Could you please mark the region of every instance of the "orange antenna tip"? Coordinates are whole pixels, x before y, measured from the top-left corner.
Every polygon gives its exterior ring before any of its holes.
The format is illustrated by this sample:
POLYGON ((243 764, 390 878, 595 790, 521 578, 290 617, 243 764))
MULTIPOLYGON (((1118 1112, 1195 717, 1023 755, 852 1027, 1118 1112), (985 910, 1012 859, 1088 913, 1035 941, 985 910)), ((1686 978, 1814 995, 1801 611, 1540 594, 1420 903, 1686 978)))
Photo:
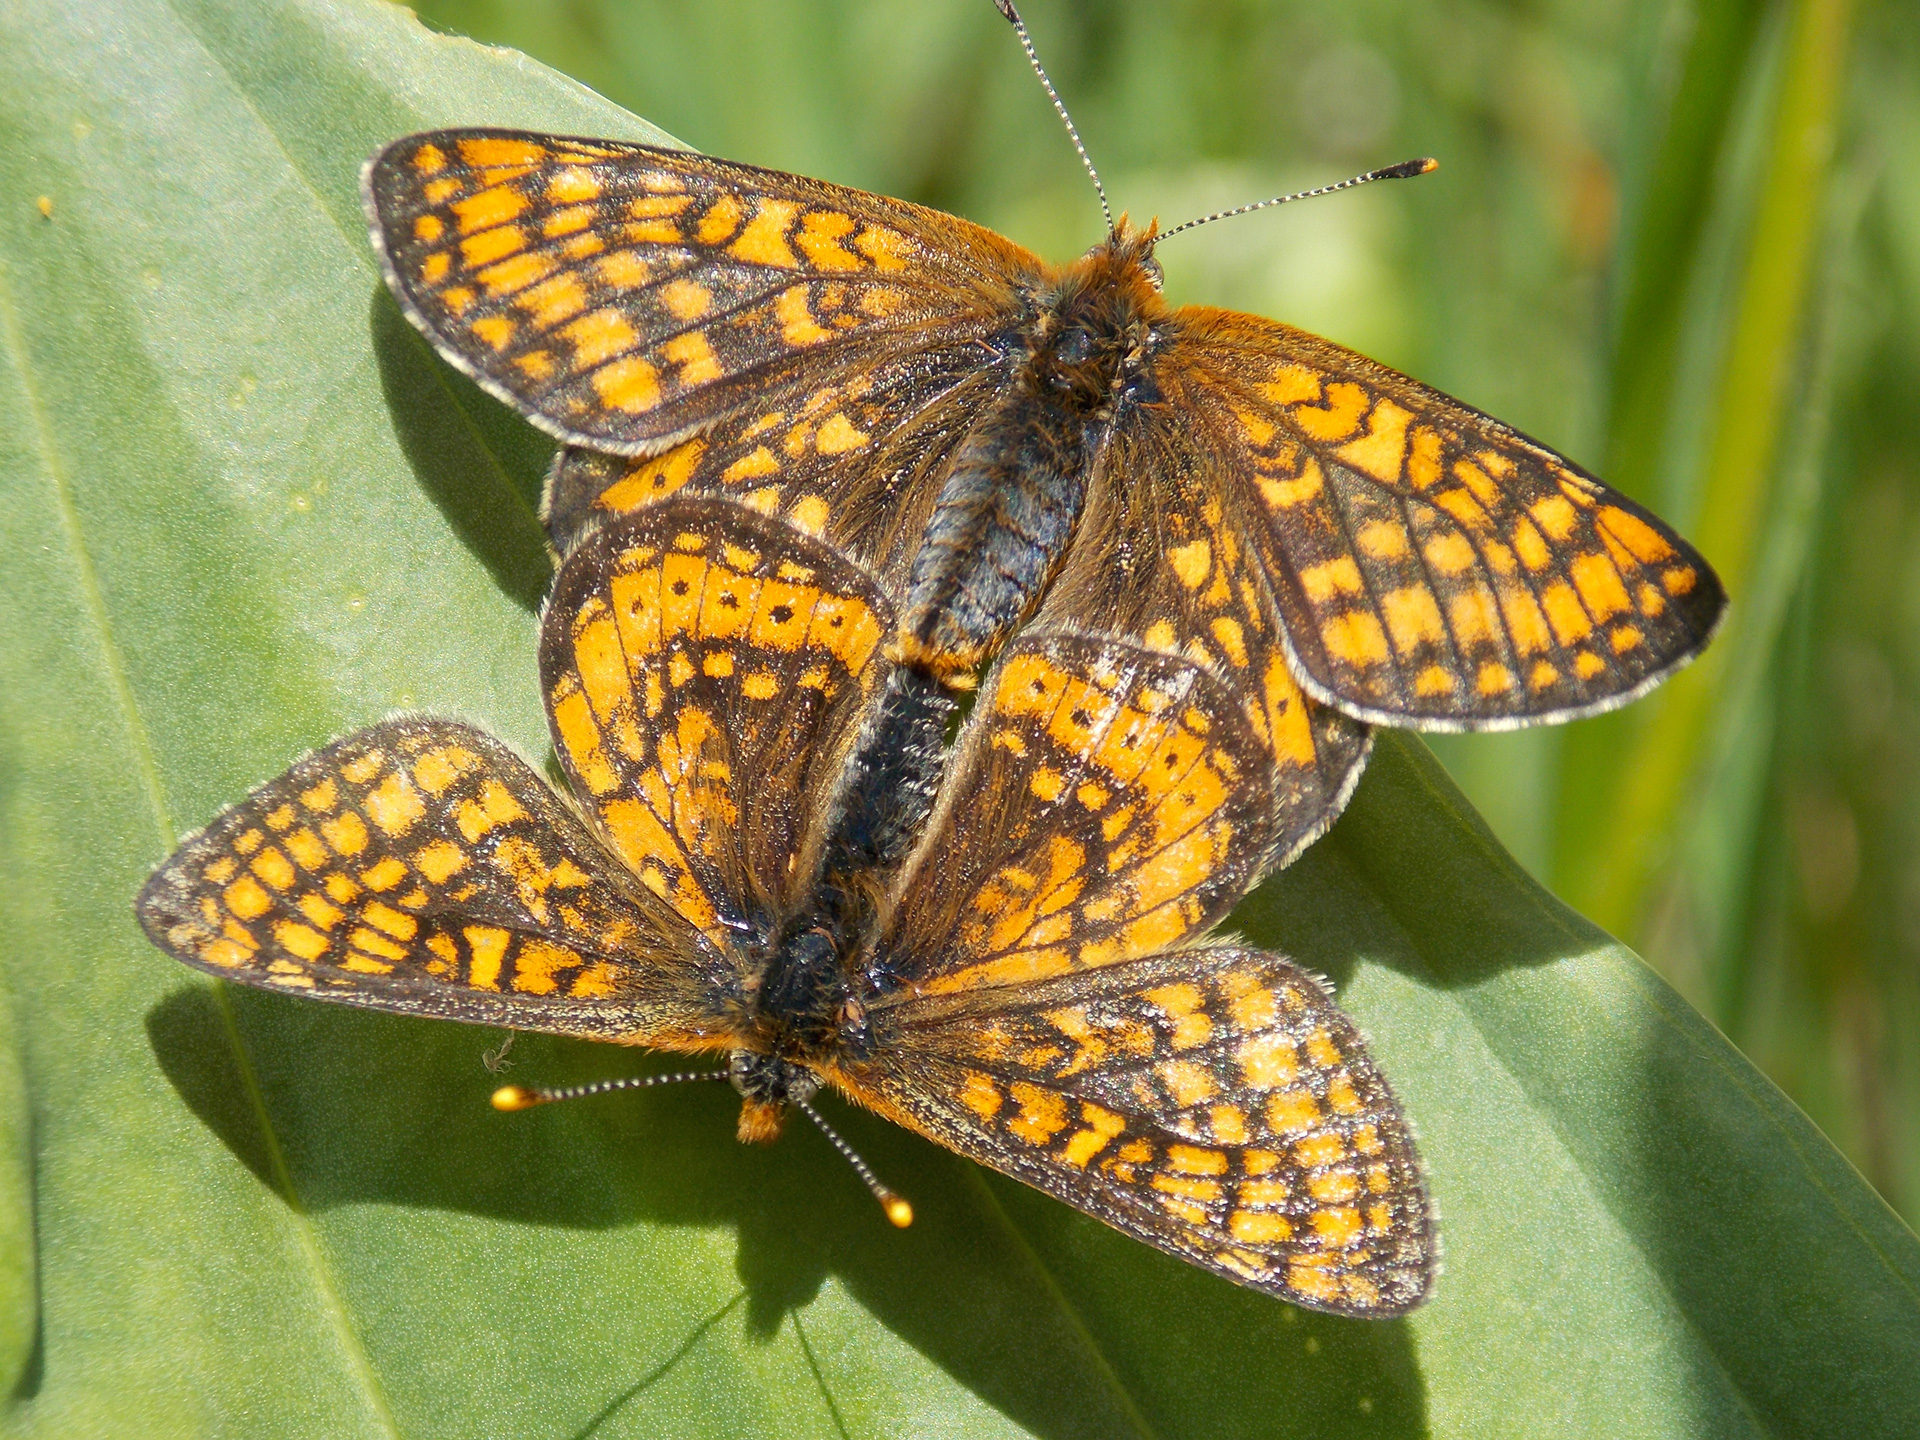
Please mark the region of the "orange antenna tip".
POLYGON ((895 1227, 904 1229, 910 1227, 914 1218, 913 1208, 905 1198, 890 1192, 882 1198, 882 1204, 887 1218, 895 1227))
POLYGON ((492 1107, 504 1112, 520 1111, 544 1103, 545 1097, 535 1090, 518 1084, 510 1084, 496 1088, 491 1097, 492 1107))

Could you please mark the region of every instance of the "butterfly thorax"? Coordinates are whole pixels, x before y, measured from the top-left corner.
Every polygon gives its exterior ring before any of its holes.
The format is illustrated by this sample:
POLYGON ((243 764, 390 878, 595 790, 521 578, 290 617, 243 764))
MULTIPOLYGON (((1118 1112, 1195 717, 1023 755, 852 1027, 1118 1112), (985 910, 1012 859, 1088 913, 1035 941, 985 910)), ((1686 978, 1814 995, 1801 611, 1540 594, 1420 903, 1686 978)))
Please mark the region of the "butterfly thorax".
POLYGON ((1134 231, 1123 220, 1110 237, 1070 266, 1048 273, 1030 290, 1002 387, 964 440, 941 489, 912 565, 892 658, 952 688, 968 688, 976 671, 1010 631, 1033 611, 1067 549, 1116 420, 1128 407, 1150 399, 1155 323, 1167 315, 1151 253, 1152 230, 1134 231))
POLYGON ((729 1078, 744 1100, 737 1133, 745 1143, 767 1143, 778 1137, 787 1104, 810 1100, 820 1084, 816 1071, 824 1065, 851 1057, 860 1050, 865 1028, 864 1009, 853 996, 853 986, 842 960, 842 943, 827 906, 820 913, 806 912, 769 946, 765 960, 746 980, 738 1026, 739 1043, 730 1054, 729 1078))

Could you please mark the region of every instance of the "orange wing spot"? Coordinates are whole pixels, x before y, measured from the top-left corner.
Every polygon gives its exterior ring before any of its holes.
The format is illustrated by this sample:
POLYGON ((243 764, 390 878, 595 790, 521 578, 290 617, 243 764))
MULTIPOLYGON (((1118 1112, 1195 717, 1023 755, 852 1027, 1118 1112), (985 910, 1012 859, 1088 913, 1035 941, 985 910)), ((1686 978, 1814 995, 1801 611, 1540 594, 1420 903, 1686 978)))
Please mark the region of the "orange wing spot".
POLYGON ((1529 513, 1536 524, 1555 542, 1564 542, 1572 534, 1578 519, 1576 508, 1562 495, 1548 495, 1534 502, 1529 508, 1529 513))
POLYGON ((265 817, 267 825, 276 831, 284 831, 293 823, 295 812, 292 804, 283 804, 265 817))
POLYGON ((1083 1119, 1088 1127, 1077 1131, 1069 1138, 1061 1153, 1061 1158, 1067 1163, 1082 1168, 1124 1130, 1124 1117, 1089 1103, 1083 1103, 1081 1107, 1083 1119))
POLYGON ((1008 1088, 1012 1099, 1021 1106, 1021 1113, 1007 1123, 1006 1130, 1036 1146, 1045 1146, 1067 1125, 1065 1098, 1061 1094, 1024 1082, 1016 1082, 1008 1088))
POLYGON ((1409 586, 1387 592, 1379 598, 1395 648, 1404 653, 1409 653, 1426 644, 1438 644, 1446 637, 1441 615, 1433 594, 1423 586, 1409 586))
POLYGON ((390 836, 403 835, 424 813, 424 805, 418 793, 396 772, 388 776, 379 787, 367 794, 364 804, 368 814, 384 833, 390 836))
POLYGON ((801 263, 787 243, 786 234, 799 209, 793 202, 763 198, 755 201, 755 213, 745 228, 727 248, 729 254, 749 264, 786 269, 798 269, 801 263))
POLYGON ((1636 599, 1640 613, 1650 618, 1656 618, 1664 612, 1666 601, 1657 588, 1650 584, 1644 582, 1637 588, 1636 599))
POLYGON ((1640 645, 1644 637, 1640 629, 1630 625, 1622 625, 1610 631, 1609 640, 1615 654, 1621 654, 1640 645))
POLYGON ((1209 1127, 1212 1137, 1222 1144, 1235 1146, 1244 1145, 1249 1138, 1247 1111, 1236 1105, 1220 1104, 1212 1107, 1209 1112, 1209 1127))
POLYGON ((1529 688, 1538 693, 1551 689, 1560 679, 1560 672, 1546 660, 1536 662, 1529 673, 1528 682, 1529 688))
POLYGON ((510 342, 517 325, 509 316, 493 315, 480 318, 474 322, 471 328, 475 335, 498 351, 504 349, 510 342))
POLYGON ((1249 663, 1249 655, 1245 642, 1243 626, 1234 618, 1222 616, 1213 620, 1209 628, 1211 633, 1231 664, 1238 669, 1245 669, 1249 663))
POLYGON ((629 203, 627 210, 632 217, 642 220, 678 216, 688 209, 693 202, 692 197, 682 193, 669 194, 658 194, 636 198, 629 203))
POLYGON ((232 847, 239 855, 250 855, 264 843, 265 835, 261 830, 254 828, 242 833, 233 840, 232 847))
POLYGON ((577 275, 569 272, 561 272, 533 286, 516 296, 514 303, 529 312, 535 325, 543 329, 555 327, 577 315, 588 306, 588 298, 577 275))
POLYGON ((1242 976, 1227 976, 1226 983, 1229 995, 1229 1012, 1235 1026, 1243 1030, 1256 1031, 1268 1029, 1280 1023, 1279 1005, 1275 993, 1266 986, 1249 982, 1242 976))
POLYGON ((1452 694, 1455 688, 1455 680, 1451 673, 1442 666, 1436 664, 1425 667, 1415 679, 1415 694, 1425 697, 1452 694))
POLYGON ((1458 523, 1470 530, 1485 531, 1492 529, 1492 523, 1486 511, 1476 499, 1464 489, 1448 489, 1432 495, 1432 502, 1445 511, 1458 523))
POLYGON ((272 901, 266 890, 250 875, 244 875, 227 887, 223 895, 227 907, 232 914, 243 920, 253 919, 265 913, 272 906, 272 901))
MULTIPOLYGON (((407 950, 373 929, 363 926, 354 930, 349 937, 349 944, 363 955, 377 957, 381 960, 390 962, 406 960, 407 950)), ((388 964, 369 973, 389 973, 392 965, 388 964)), ((345 968, 358 969, 350 956, 345 968)))
POLYGON ((380 750, 373 750, 341 765, 341 774, 351 783, 358 785, 367 783, 375 777, 386 763, 386 756, 380 750))
MULTIPOLYGON (((445 224, 438 215, 423 215, 416 219, 413 229, 416 240, 426 243, 430 243, 439 239, 444 234, 445 224)), ((442 273, 444 273, 446 256, 435 257, 443 260, 442 273)))
POLYGON ((1285 1135, 1308 1129, 1321 1122, 1323 1116, 1318 1103, 1307 1090, 1295 1087, 1277 1093, 1269 1097, 1266 1108, 1266 1116, 1269 1130, 1278 1135, 1285 1135))
POLYGON ((691 331, 674 338, 661 347, 661 354, 679 367, 676 379, 681 387, 688 388, 711 383, 720 379, 724 373, 705 334, 699 331, 691 331))
POLYGON ((1268 382, 1259 387, 1265 398, 1277 404, 1294 405, 1319 399, 1321 392, 1321 382, 1318 373, 1304 366, 1283 363, 1275 367, 1268 382))
POLYGON ((437 840, 413 853, 413 864, 430 883, 439 886, 467 865, 467 854, 447 840, 437 840))
POLYGON ((652 266, 642 257, 632 250, 623 249, 607 253, 598 260, 594 267, 603 283, 616 290, 643 288, 652 277, 652 266))
POLYGON ((643 412, 656 407, 660 403, 661 395, 656 369, 650 364, 634 355, 607 364, 593 374, 593 383, 603 402, 612 408, 631 413, 643 412))
POLYGON ((1408 425, 1414 416, 1390 400, 1382 399, 1376 404, 1370 417, 1368 435, 1347 443, 1334 452, 1341 460, 1383 484, 1394 484, 1400 477, 1406 451, 1408 425))
POLYGON ((708 287, 687 279, 678 278, 661 287, 658 293, 659 300, 675 318, 684 321, 698 320, 710 311, 713 298, 712 292, 708 287))
POLYGON ((462 234, 470 235, 505 224, 515 219, 527 209, 528 202, 517 186, 493 186, 455 202, 451 208, 457 217, 462 234))
POLYGON ((1324 406, 1295 405, 1289 413, 1296 426, 1311 439, 1322 441, 1344 440, 1355 432, 1368 406, 1368 395, 1362 387, 1351 382, 1340 381, 1326 386, 1324 406))
POLYGON ((1424 491, 1442 478, 1442 440, 1437 431, 1425 426, 1417 426, 1413 429, 1407 462, 1407 478, 1416 491, 1424 491))
POLYGON ((330 947, 331 942, 327 936, 316 930, 294 921, 284 919, 275 923, 273 930, 275 940, 283 949, 305 961, 311 962, 320 958, 330 947))
POLYGON ((638 343, 638 336, 626 318, 615 308, 602 308, 574 321, 559 332, 574 348, 575 364, 582 368, 592 367, 632 350, 638 343))
POLYGON ((1669 595, 1678 596, 1690 593, 1698 580, 1694 567, 1688 566, 1669 568, 1661 573, 1661 583, 1669 595))
POLYGON ((696 238, 704 246, 716 246, 734 234, 739 225, 743 213, 737 198, 724 193, 702 214, 697 223, 696 238))
POLYGON ((466 926, 462 933, 468 944, 470 959, 467 983, 473 988, 498 991, 498 981, 510 935, 506 930, 485 926, 466 926))
POLYGON ((917 255, 916 247, 905 235, 886 227, 867 224, 853 240, 854 247, 871 262, 878 271, 889 272, 905 269, 917 255))
POLYGON ((237 860, 231 856, 222 856, 208 864, 202 872, 204 880, 214 884, 224 884, 232 879, 237 869, 237 860))
POLYGON ((1193 1062, 1184 1060, 1170 1060, 1156 1067, 1156 1072, 1176 1104, 1184 1110, 1213 1098, 1217 1091, 1216 1083, 1208 1071, 1193 1062))
POLYGON ((569 205, 595 200, 601 195, 601 185, 592 172, 581 166, 567 166, 554 171, 547 182, 546 193, 547 199, 554 204, 569 205))
POLYGON ((1248 1244, 1275 1244, 1291 1238, 1293 1232, 1291 1223, 1282 1215, 1266 1212, 1236 1210, 1230 1218, 1229 1229, 1234 1238, 1248 1244))
MULTIPOLYGON (((470 269, 478 269, 522 251, 526 244, 525 234, 518 226, 505 225, 469 236, 461 242, 461 251, 464 263, 470 269)), ((488 279, 490 288, 494 288, 491 277, 482 277, 488 279)))
POLYGON ((413 776, 416 783, 430 795, 438 796, 465 772, 473 768, 478 759, 471 752, 460 746, 448 745, 429 750, 418 758, 413 767, 413 776))
POLYGON ((1173 1144, 1167 1149, 1166 1162, 1171 1169, 1184 1174, 1214 1176, 1225 1174, 1228 1168, 1228 1158, 1223 1151, 1182 1144, 1173 1144))
POLYGON ((965 1078, 959 1093, 959 1099, 984 1120, 991 1120, 1004 1105, 1004 1097, 991 1079, 983 1073, 970 1070, 965 1072, 965 1078))
POLYGON ((483 168, 537 165, 546 159, 548 152, 545 146, 531 141, 498 137, 476 137, 459 140, 458 147, 463 161, 470 167, 483 168))
POLYGON ((296 874, 292 865, 281 851, 269 845, 259 852, 252 861, 250 867, 254 873, 278 890, 284 891, 292 885, 296 874))
POLYGON ((365 825, 357 813, 347 812, 321 824, 321 833, 336 853, 348 857, 356 855, 365 849, 368 839, 368 833, 365 825))
POLYGON ((1598 620, 1604 620, 1614 614, 1631 609, 1631 604, 1617 569, 1604 554, 1588 553, 1576 557, 1570 566, 1573 582, 1588 611, 1598 620))
POLYGON ((782 335, 787 344, 799 348, 811 346, 831 337, 832 332, 816 322, 809 307, 807 289, 804 285, 796 285, 784 290, 774 302, 775 317, 781 326, 782 335))
POLYGON ((1189 1049, 1207 1042, 1213 1031, 1212 1019, 1203 1010, 1204 1000, 1197 986, 1186 981, 1144 992, 1143 998, 1158 1008, 1173 1023, 1172 1048, 1179 1050, 1189 1049))
POLYGON ((1051 802, 1058 799, 1065 789, 1065 778, 1057 771, 1045 766, 1040 766, 1034 771, 1029 780, 1029 789, 1033 795, 1045 802, 1051 802))
POLYGON ((1324 485, 1324 475, 1317 461, 1308 455, 1304 460, 1297 478, 1285 480, 1276 479, 1263 475, 1259 476, 1257 483, 1262 496, 1269 504, 1278 508, 1291 508, 1313 499, 1321 493, 1324 485))
POLYGON ((517 992, 543 995, 552 993, 560 987, 559 972, 580 966, 585 962, 579 954, 543 941, 527 940, 514 957, 514 971, 510 986, 517 992))
POLYGON ((377 892, 382 892, 392 889, 407 877, 407 869, 403 862, 389 855, 362 872, 361 879, 368 887, 377 892))
POLYGON ((365 908, 364 917, 368 923, 397 941, 411 941, 418 932, 418 923, 413 917, 379 902, 374 902, 365 908))
POLYGON ((1202 538, 1186 545, 1174 547, 1166 552, 1168 560, 1180 582, 1190 589, 1197 589, 1205 582, 1212 569, 1211 545, 1207 539, 1202 538))
POLYGON ((1423 548, 1423 554, 1428 564, 1439 573, 1449 577, 1463 573, 1474 565, 1476 557, 1472 544, 1458 532, 1447 531, 1428 541, 1423 548))
POLYGON ((1234 1058, 1248 1087, 1261 1090, 1278 1088, 1296 1079, 1300 1072, 1299 1060, 1292 1042, 1279 1035, 1256 1035, 1242 1042, 1235 1050, 1234 1058))
POLYGON ((1407 532, 1401 525, 1378 520, 1369 522, 1360 529, 1356 537, 1360 549, 1370 557, 1385 560, 1399 559, 1411 554, 1407 532))
POLYGON ((420 274, 422 283, 430 287, 437 285, 445 279, 451 269, 451 256, 444 252, 436 252, 429 255, 421 262, 420 274))
POLYGON ((1328 1083, 1327 1103, 1336 1114, 1349 1115, 1356 1114, 1363 1108, 1363 1104, 1353 1086, 1351 1079, 1345 1071, 1339 1071, 1328 1083))
POLYGON ((478 796, 462 803, 455 811, 455 821, 470 845, 499 825, 527 818, 524 811, 508 790, 496 780, 489 779, 482 787, 478 796))
POLYGON ((1515 681, 1512 671, 1506 666, 1498 662, 1487 662, 1480 665, 1476 680, 1476 688, 1482 696, 1492 696, 1506 693, 1513 688, 1515 681))
POLYGON ((331 778, 327 778, 317 785, 301 794, 300 801, 308 809, 316 813, 327 813, 334 809, 338 801, 338 792, 336 782, 331 778))
MULTIPOLYGON (((1162 1173, 1153 1176, 1151 1182, 1154 1188, 1166 1194, 1202 1204, 1211 1204, 1221 1198, 1222 1186, 1217 1180, 1197 1179, 1162 1173)), ((1179 1211, 1194 1223, 1204 1223, 1205 1212, 1196 1204, 1179 1211)))
MULTIPOLYGON (((530 252, 514 256, 484 270, 479 277, 486 285, 490 295, 497 298, 522 290, 545 278, 555 270, 557 261, 544 253, 530 252)), ((452 292, 448 291, 446 298, 450 299, 452 292)))
POLYGON ((1343 556, 1336 559, 1300 571, 1300 580, 1309 600, 1316 604, 1325 604, 1341 594, 1359 594, 1363 589, 1363 581, 1357 566, 1351 557, 1343 556))
POLYGON ((1671 558, 1675 553, 1673 546, 1654 529, 1639 517, 1617 506, 1604 506, 1599 511, 1598 518, 1600 525, 1622 544, 1634 558, 1643 564, 1653 564, 1671 558))
POLYGON ((288 835, 285 842, 288 851, 299 865, 310 871, 323 870, 330 862, 331 858, 326 848, 312 830, 303 828, 288 835))
POLYGON ((575 977, 568 991, 570 995, 580 998, 608 998, 616 993, 615 972, 609 964, 602 962, 588 967, 575 977))
POLYGON ((449 177, 429 182, 423 187, 422 196, 427 203, 435 205, 442 204, 452 196, 461 192, 465 187, 461 179, 449 177))
POLYGON ((1383 663, 1388 659, 1389 653, 1386 636, 1378 620, 1371 612, 1355 610, 1336 615, 1324 621, 1321 627, 1322 641, 1329 653, 1338 659, 1358 667, 1383 663))
POLYGON ((1577 675, 1582 681, 1590 680, 1607 670, 1607 664, 1592 652, 1582 650, 1575 655, 1574 667, 1577 675))
POLYGON ((835 455, 862 448, 870 442, 870 435, 856 428, 842 412, 836 412, 821 422, 815 437, 815 449, 823 455, 835 455))
POLYGON ((805 214, 796 241, 813 268, 824 271, 855 271, 864 268, 860 259, 840 246, 838 240, 852 233, 856 227, 855 220, 842 212, 816 212, 805 214))
POLYGON ((830 517, 830 510, 825 499, 817 495, 802 495, 791 507, 789 517, 797 528, 810 535, 819 535, 824 532, 830 517))
POLYGON ((1336 1248, 1345 1248, 1360 1238, 1363 1226, 1358 1211, 1350 1207, 1343 1206, 1314 1212, 1311 1222, 1314 1230, 1325 1245, 1336 1248))
POLYGON ((1554 554, 1531 521, 1522 518, 1515 521, 1512 530, 1515 551, 1529 571, 1538 572, 1550 567, 1554 554))
POLYGON ((1541 600, 1554 633, 1563 646, 1570 645, 1585 638, 1593 629, 1592 623, 1571 586, 1564 581, 1556 581, 1543 589, 1541 600))
POLYGON ((445 167, 446 161, 445 153, 429 142, 420 146, 410 158, 410 163, 420 174, 435 174, 445 167))
POLYGON ((464 286, 459 286, 448 289, 441 293, 440 300, 449 312, 456 316, 463 314, 475 299, 474 291, 464 286))

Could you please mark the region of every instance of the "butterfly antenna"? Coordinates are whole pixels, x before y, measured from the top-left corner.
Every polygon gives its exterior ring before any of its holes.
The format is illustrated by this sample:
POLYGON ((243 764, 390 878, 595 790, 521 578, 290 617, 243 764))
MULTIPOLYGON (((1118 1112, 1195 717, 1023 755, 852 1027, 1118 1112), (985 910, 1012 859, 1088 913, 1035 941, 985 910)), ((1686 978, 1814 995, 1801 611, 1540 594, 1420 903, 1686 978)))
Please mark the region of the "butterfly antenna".
POLYGON ((683 1082, 725 1080, 730 1078, 727 1069, 716 1069, 660 1075, 625 1077, 562 1089, 550 1089, 511 1084, 495 1089, 490 1102, 498 1110, 512 1112, 561 1101, 614 1092, 683 1082))
POLYGON ((1113 231, 1113 218, 1106 192, 1095 167, 1065 106, 1039 59, 1027 29, 1012 0, 995 0, 996 7, 1014 29, 1033 69, 1061 120, 1082 163, 1096 188, 1109 232, 1113 231))
POLYGON ((912 1224, 913 1209, 906 1199, 883 1184, 859 1155, 825 1120, 808 1101, 790 1097, 792 1101, 812 1122, 851 1165, 881 1206, 890 1222, 897 1227, 906 1228, 912 1224))
POLYGON ((1178 225, 1158 235, 1155 239, 1156 245, 1181 232, 1219 220, 1299 200, 1321 196, 1383 180, 1408 178, 1433 172, 1440 165, 1436 158, 1425 157, 1364 173, 1333 184, 1216 212, 1178 225))

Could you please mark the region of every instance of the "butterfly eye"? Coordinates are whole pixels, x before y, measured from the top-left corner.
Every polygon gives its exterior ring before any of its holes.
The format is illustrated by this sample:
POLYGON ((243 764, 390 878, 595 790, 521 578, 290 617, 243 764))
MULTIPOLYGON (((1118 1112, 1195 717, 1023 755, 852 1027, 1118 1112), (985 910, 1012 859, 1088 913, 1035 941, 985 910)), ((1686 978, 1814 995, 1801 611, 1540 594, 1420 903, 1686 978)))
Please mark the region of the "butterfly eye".
POLYGON ((1074 329, 1063 336, 1056 350, 1057 359, 1067 364, 1080 364, 1090 357, 1093 342, 1084 330, 1074 329))
POLYGON ((1164 273, 1163 268, 1155 256, 1150 253, 1141 258, 1140 264, 1156 292, 1164 291, 1164 273))

